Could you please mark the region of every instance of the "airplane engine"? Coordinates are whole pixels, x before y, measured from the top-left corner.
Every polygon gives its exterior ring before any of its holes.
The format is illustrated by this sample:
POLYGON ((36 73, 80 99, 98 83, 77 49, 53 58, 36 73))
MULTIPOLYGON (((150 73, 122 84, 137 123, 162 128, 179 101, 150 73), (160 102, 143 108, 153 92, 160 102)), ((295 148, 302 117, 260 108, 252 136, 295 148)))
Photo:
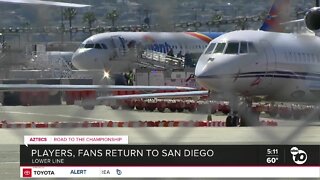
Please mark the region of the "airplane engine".
POLYGON ((316 7, 312 8, 307 12, 304 21, 305 19, 305 23, 308 29, 312 31, 316 31, 320 30, 320 9, 319 7, 316 7))

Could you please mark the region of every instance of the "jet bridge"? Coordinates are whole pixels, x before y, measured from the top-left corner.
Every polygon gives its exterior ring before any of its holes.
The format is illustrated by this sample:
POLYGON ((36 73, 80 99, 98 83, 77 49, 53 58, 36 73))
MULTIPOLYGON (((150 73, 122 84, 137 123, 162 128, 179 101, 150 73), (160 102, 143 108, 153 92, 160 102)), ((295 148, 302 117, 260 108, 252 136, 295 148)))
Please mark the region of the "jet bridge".
POLYGON ((168 70, 179 69, 183 69, 184 67, 184 58, 180 58, 172 56, 170 56, 165 53, 158 52, 150 50, 145 50, 137 60, 137 62, 136 63, 143 67, 150 68, 168 70))

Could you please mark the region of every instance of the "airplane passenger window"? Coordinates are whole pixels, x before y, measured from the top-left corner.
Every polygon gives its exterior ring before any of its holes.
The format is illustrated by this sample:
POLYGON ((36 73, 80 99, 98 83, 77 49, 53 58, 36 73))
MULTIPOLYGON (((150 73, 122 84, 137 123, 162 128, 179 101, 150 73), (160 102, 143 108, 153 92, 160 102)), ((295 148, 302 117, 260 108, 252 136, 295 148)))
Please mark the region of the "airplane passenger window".
POLYGON ((99 44, 95 44, 95 49, 102 49, 101 45, 99 44))
POLYGON ((226 54, 238 54, 239 47, 239 43, 237 42, 230 42, 232 43, 228 43, 225 53, 226 54))
POLYGON ((213 53, 223 53, 224 49, 225 49, 226 43, 218 43, 213 53))
POLYGON ((249 42, 248 44, 250 54, 251 53, 257 53, 257 50, 252 42, 249 42))
POLYGON ((205 52, 205 54, 211 54, 214 49, 216 45, 216 43, 211 43, 205 52))
POLYGON ((240 45, 240 54, 247 53, 248 53, 248 49, 247 44, 246 42, 241 42, 240 45))
POLYGON ((85 44, 85 48, 94 48, 94 44, 85 44))

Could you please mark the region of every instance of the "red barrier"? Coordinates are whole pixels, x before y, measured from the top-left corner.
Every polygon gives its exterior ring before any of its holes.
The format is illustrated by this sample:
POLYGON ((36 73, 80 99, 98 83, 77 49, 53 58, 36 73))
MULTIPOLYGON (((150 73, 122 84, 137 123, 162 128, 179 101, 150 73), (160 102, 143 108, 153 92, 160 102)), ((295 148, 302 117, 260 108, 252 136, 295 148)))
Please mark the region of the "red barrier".
MULTIPOLYGON (((0 122, 0 128, 98 128, 107 127, 105 128, 112 127, 225 127, 226 123, 222 121, 114 121, 116 122, 110 121, 96 121, 88 122, 90 121, 78 122, 12 122, 8 123, 5 121, 0 122)), ((266 120, 268 121, 261 121, 261 126, 272 126, 270 127, 278 126, 278 123, 275 121, 266 120)))

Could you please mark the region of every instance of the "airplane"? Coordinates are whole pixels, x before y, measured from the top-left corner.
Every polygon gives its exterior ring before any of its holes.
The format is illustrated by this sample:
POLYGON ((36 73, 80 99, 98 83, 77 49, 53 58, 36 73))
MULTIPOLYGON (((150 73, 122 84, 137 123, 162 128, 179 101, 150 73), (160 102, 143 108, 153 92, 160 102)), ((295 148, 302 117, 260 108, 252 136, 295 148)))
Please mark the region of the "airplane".
POLYGON ((191 54, 199 57, 209 42, 222 34, 218 32, 107 32, 94 35, 86 39, 75 52, 72 58, 72 63, 74 67, 80 70, 101 70, 113 73, 126 72, 132 69, 133 59, 137 58, 135 51, 136 49, 140 54, 144 50, 148 49, 153 51, 167 54, 171 49, 176 56, 180 52, 182 55, 191 54))
MULTIPOLYGON (((279 32, 279 28, 275 27, 273 21, 269 21, 257 31, 249 30, 233 31, 220 36, 211 41, 199 59, 195 71, 195 77, 197 82, 209 91, 194 91, 178 93, 146 94, 118 96, 98 97, 97 99, 101 101, 115 99, 150 98, 160 98, 180 96, 185 97, 209 95, 209 99, 222 97, 230 102, 231 111, 226 120, 226 126, 250 125, 254 125, 258 123, 260 113, 251 112, 252 101, 254 97, 260 96, 264 97, 267 101, 296 102, 317 103, 320 99, 320 53, 318 49, 320 46, 320 37, 312 35, 288 33, 279 32), (266 27, 271 31, 264 31, 266 27)), ((320 7, 314 7, 307 12, 304 19, 307 28, 316 34, 320 32, 320 24, 318 20, 320 13, 320 7)), ((287 0, 275 0, 276 3, 291 2, 287 0)), ((273 7, 270 12, 273 12, 273 7)))
MULTIPOLYGON (((185 87, 165 86, 167 87, 149 86, 123 86, 101 85, 56 85, 36 84, 0 84, 0 92, 10 92, 33 91, 55 91, 53 92, 60 91, 99 91, 103 92, 118 91, 126 91, 130 90, 143 91, 169 90, 176 90, 174 91, 181 90, 194 90, 193 88, 185 87)), ((32 0, 0 0, 0 3, 6 3, 38 5, 64 7, 79 8, 90 7, 91 5, 71 3, 59 2, 52 1, 32 0)))
MULTIPOLYGON (((149 90, 165 90, 169 88, 174 89, 185 90, 185 92, 123 95, 115 96, 101 96, 93 99, 95 104, 103 103, 105 101, 120 99, 145 98, 184 97, 188 97, 208 95, 210 99, 215 98, 220 96, 230 101, 231 111, 226 120, 226 126, 239 126, 239 120, 241 125, 255 125, 259 119, 259 114, 251 112, 252 99, 257 96, 264 96, 267 100, 272 101, 316 102, 319 100, 320 86, 318 82, 320 79, 319 67, 320 61, 320 54, 317 48, 320 44, 320 37, 296 34, 280 33, 275 27, 271 16, 271 21, 268 21, 270 28, 269 32, 262 29, 257 31, 249 30, 235 31, 223 34, 211 41, 200 57, 195 70, 195 75, 197 82, 208 90, 204 91, 199 91, 192 88, 159 86, 150 87, 146 86, 103 86, 81 85, 46 85, 4 84, 0 85, 0 91, 49 91, 54 90, 58 91, 89 90, 105 91, 120 90, 144 90, 149 88, 149 90)), ((307 28, 315 32, 320 31, 320 25, 316 19, 320 14, 320 8, 312 8, 306 13, 305 20, 307 28)), ((289 0, 276 0, 274 5, 278 5, 289 0)), ((269 11, 272 12, 275 6, 269 11)))
MULTIPOLYGON (((193 54, 194 59, 198 59, 210 41, 225 33, 219 32, 107 32, 94 35, 86 39, 75 52, 72 58, 72 65, 79 70, 102 70, 106 72, 117 73, 126 72, 132 69, 133 59, 138 58, 133 56, 135 48, 140 52, 144 50, 150 50, 163 53, 168 53, 171 48, 173 49, 175 55, 181 51, 182 54, 193 54)), ((273 19, 267 18, 260 30, 275 31, 275 29, 271 29, 269 24, 278 24, 283 20, 277 17, 279 11, 281 11, 286 3, 286 1, 282 2, 275 1, 269 13, 272 18, 273 19)), ((277 28, 278 33, 284 29, 277 28)))

